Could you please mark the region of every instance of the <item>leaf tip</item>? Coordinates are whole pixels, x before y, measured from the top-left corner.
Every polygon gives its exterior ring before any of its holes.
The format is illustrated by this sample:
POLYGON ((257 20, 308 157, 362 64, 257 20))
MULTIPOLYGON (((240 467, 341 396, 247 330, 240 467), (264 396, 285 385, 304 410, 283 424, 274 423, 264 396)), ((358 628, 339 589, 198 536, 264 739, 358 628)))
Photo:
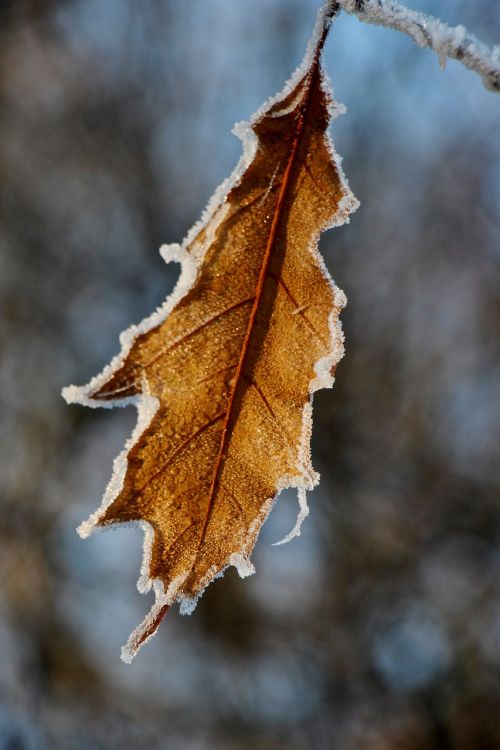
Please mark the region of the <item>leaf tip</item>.
POLYGON ((281 540, 272 544, 271 546, 279 546, 287 543, 296 537, 300 536, 301 532, 301 527, 304 520, 309 514, 310 511, 307 502, 306 489, 303 487, 299 487, 298 490, 299 512, 294 526, 290 532, 281 540))
POLYGON ((194 612, 198 603, 199 599, 203 593, 203 590, 198 596, 192 597, 184 597, 180 599, 179 604, 179 614, 189 616, 194 612))
POLYGON ((79 402, 80 389, 74 385, 70 385, 63 388, 61 394, 63 398, 67 404, 74 404, 79 402))
POLYGON ((95 529, 96 523, 94 518, 95 514, 92 514, 89 518, 81 523, 76 529, 77 534, 79 535, 81 539, 86 539, 90 537, 95 529))
POLYGON ((161 622, 171 606, 160 598, 155 604, 150 612, 140 626, 133 631, 125 645, 121 649, 120 659, 126 664, 130 664, 142 646, 155 635, 161 622))
POLYGON ((229 564, 235 567, 237 571, 240 578, 244 578, 254 574, 256 572, 255 567, 249 558, 240 553, 233 553, 229 559, 229 564))
POLYGON ((177 243, 173 243, 169 244, 164 244, 160 247, 159 251, 160 255, 165 262, 165 263, 176 262, 182 263, 185 259, 186 254, 183 249, 181 245, 177 243))
POLYGON ((132 653, 131 649, 127 646, 129 645, 127 644, 123 646, 122 646, 121 650, 120 657, 123 662, 130 665, 134 657, 135 653, 132 653))

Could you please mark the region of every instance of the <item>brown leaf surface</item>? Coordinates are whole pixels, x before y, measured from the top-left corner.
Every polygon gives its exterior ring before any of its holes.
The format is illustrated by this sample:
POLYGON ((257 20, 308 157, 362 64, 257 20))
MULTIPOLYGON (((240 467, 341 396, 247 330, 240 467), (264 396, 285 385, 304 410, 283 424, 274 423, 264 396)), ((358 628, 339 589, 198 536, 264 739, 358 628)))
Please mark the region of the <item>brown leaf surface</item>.
POLYGON ((310 47, 309 58, 282 93, 251 121, 254 145, 222 199, 218 200, 205 220, 190 233, 182 248, 167 249, 166 256, 181 258, 185 273, 172 297, 158 313, 124 338, 124 354, 84 389, 66 388, 66 399, 98 406, 131 398, 139 404, 139 422, 126 456, 119 457, 104 504, 82 529, 85 535, 93 527, 128 521, 141 521, 147 531, 144 567, 139 587, 146 591, 153 582, 157 601, 146 621, 133 633, 124 657, 129 658, 154 631, 171 603, 178 600, 185 611, 211 580, 231 563, 244 575, 253 571, 248 557, 277 492, 287 485, 310 489, 317 481, 309 456, 311 393, 332 383, 333 368, 343 352, 338 316, 345 299, 334 286, 315 248, 320 232, 327 227, 344 222, 355 203, 335 160, 326 131, 333 104, 321 73, 320 54, 328 28, 323 16, 316 46, 310 47))

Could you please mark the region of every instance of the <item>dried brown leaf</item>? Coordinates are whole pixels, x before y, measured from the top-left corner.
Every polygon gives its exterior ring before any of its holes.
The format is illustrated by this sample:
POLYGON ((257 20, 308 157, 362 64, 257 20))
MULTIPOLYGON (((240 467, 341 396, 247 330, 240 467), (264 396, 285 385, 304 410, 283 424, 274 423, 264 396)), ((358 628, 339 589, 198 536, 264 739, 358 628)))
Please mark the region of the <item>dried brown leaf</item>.
POLYGON ((145 555, 139 587, 143 592, 154 585, 156 600, 151 613, 132 635, 123 655, 128 661, 146 639, 154 633, 169 606, 177 600, 187 612, 210 581, 232 563, 243 576, 254 571, 249 558, 257 536, 278 492, 289 485, 299 488, 302 511, 305 515, 305 492, 319 481, 310 461, 311 399, 314 390, 332 385, 334 369, 344 350, 338 316, 346 298, 334 285, 316 248, 321 230, 344 222, 357 205, 344 179, 326 131, 334 108, 321 68, 320 56, 329 23, 323 10, 304 62, 281 94, 269 102, 240 132, 246 151, 230 181, 217 192, 201 223, 192 229, 183 245, 165 248, 164 258, 180 260, 183 270, 177 288, 159 312, 122 336, 123 353, 86 387, 64 389, 67 400, 97 406, 133 401, 139 408, 139 423, 123 454, 116 461, 114 475, 100 509, 79 530, 86 536, 94 527, 130 521, 140 522, 146 532, 145 555))

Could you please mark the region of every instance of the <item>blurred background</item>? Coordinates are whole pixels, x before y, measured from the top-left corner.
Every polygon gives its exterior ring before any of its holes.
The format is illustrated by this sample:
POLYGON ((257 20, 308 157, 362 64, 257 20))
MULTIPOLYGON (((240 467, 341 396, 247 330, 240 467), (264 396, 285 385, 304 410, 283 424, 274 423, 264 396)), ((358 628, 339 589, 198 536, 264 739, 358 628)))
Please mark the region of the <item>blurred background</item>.
MULTIPOLYGON (((130 667, 118 660, 120 647, 151 605, 136 589, 143 533, 128 527, 81 541, 73 529, 99 504, 114 458, 133 428, 136 410, 95 411, 63 403, 59 390, 68 383, 86 383, 118 350, 118 332, 152 311, 172 288, 179 267, 166 267, 157 252, 161 243, 180 241, 239 157, 241 145, 229 130, 282 86, 301 59, 318 0, 2 0, 0 7, 0 285, 1 293, 0 750, 115 750, 168 748, 188 750, 419 750, 500 749, 500 98, 484 90, 479 79, 453 61, 441 72, 435 55, 395 32, 367 26, 344 15, 334 25, 324 57, 337 97, 349 110, 332 125, 333 137, 360 207, 349 225, 325 234, 320 243, 329 268, 350 301, 342 317, 348 346, 333 390, 316 395, 313 459, 323 481, 309 497, 311 511, 300 538, 280 548, 270 546, 292 527, 298 506, 293 493, 283 493, 253 553, 257 574, 242 582, 233 569, 210 587, 191 618, 173 612, 130 667)), ((489 43, 500 42, 499 0, 413 0, 412 7, 431 12, 452 24, 462 23, 489 43)))

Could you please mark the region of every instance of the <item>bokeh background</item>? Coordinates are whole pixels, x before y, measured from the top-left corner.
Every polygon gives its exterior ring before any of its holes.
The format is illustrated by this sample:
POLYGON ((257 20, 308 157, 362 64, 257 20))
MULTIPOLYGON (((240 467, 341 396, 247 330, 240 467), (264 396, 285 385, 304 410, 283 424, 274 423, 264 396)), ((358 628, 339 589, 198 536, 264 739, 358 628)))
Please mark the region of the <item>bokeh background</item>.
MULTIPOLYGON (((365 26, 345 15, 336 22, 325 51, 325 64, 348 113, 333 123, 333 136, 360 208, 349 225, 325 234, 320 245, 332 273, 350 300, 343 317, 348 347, 333 390, 316 396, 313 457, 323 481, 310 497, 311 512, 300 538, 283 547, 270 546, 293 526, 297 506, 293 493, 283 493, 253 553, 258 574, 242 582, 232 570, 209 588, 192 618, 170 613, 157 636, 129 667, 119 661, 119 648, 151 604, 136 591, 143 536, 136 528, 106 532, 82 542, 73 529, 98 505, 115 456, 135 424, 135 410, 98 411, 64 405, 59 392, 66 383, 84 383, 118 351, 118 332, 153 311, 173 285, 178 268, 165 266, 157 251, 162 242, 180 241, 239 156, 240 144, 229 131, 278 89, 301 59, 318 0, 2 0, 0 7, 0 285, 1 291, 0 750, 126 750, 130 749, 305 750, 494 750, 500 741, 500 98, 484 90, 478 78, 453 61, 441 72, 435 56, 396 32, 365 26)), ((413 0, 412 5, 454 24, 462 22, 489 43, 500 42, 499 0, 413 0)))

